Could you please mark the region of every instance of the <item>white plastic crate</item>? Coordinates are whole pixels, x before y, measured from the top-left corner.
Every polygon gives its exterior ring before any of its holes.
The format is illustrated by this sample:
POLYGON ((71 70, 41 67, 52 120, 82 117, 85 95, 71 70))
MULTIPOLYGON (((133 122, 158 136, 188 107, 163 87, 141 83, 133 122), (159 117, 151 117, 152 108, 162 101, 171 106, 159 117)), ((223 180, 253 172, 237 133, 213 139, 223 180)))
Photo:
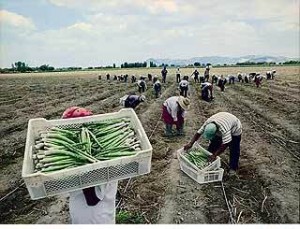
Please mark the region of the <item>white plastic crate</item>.
POLYGON ((151 167, 152 147, 139 119, 133 109, 127 108, 114 113, 102 114, 78 118, 67 119, 49 120, 42 118, 33 119, 29 120, 22 172, 22 177, 24 180, 27 188, 32 199, 38 199, 58 194, 77 190, 102 184, 109 182, 137 176, 149 173, 151 167), (137 138, 141 141, 141 149, 136 155, 123 157, 106 161, 103 161, 74 168, 66 169, 45 174, 40 172, 36 173, 33 173, 33 168, 32 151, 34 144, 34 139, 38 136, 38 132, 42 130, 47 130, 53 127, 74 128, 79 127, 84 123, 100 122, 104 120, 115 119, 117 118, 129 118, 132 126, 136 133, 137 138))
MULTIPOLYGON (((181 170, 194 180, 199 183, 208 183, 222 180, 224 171, 221 167, 220 169, 221 164, 220 157, 217 156, 216 160, 214 161, 209 165, 201 170, 192 163, 184 156, 185 152, 183 148, 182 148, 177 151, 178 155, 178 158, 181 170)), ((197 143, 195 143, 192 148, 193 149, 200 149, 208 155, 212 155, 211 154, 210 152, 206 150, 197 143)))

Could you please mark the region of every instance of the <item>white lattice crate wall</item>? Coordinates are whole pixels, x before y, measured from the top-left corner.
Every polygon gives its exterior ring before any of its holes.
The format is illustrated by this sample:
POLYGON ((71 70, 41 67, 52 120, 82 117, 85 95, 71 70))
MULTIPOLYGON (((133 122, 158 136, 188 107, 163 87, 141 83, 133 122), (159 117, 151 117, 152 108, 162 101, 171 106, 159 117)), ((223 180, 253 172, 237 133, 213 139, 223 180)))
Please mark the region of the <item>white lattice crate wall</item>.
MULTIPOLYGON (((183 148, 182 148, 177 151, 178 155, 178 158, 181 170, 194 180, 199 183, 208 183, 217 181, 221 181, 223 177, 224 169, 220 168, 221 164, 220 157, 217 156, 216 160, 204 168, 200 169, 197 167, 184 156, 186 153, 183 148)), ((206 150, 197 143, 195 143, 192 148, 193 149, 197 149, 202 151, 208 155, 212 155, 211 154, 210 152, 206 150)))
POLYGON ((33 119, 29 120, 22 172, 22 176, 25 182, 27 188, 32 199, 37 199, 62 193, 73 191, 106 183, 110 181, 120 180, 149 173, 151 168, 152 147, 139 119, 133 109, 127 108, 114 113, 102 114, 78 118, 51 120, 47 120, 43 118, 33 119), (38 132, 42 130, 47 130, 54 126, 64 128, 75 127, 79 127, 84 123, 100 122, 106 120, 120 118, 130 118, 130 124, 134 130, 137 138, 141 141, 141 149, 136 155, 123 157, 105 161, 89 164, 74 168, 66 169, 45 174, 40 172, 36 173, 33 173, 34 168, 32 156, 32 151, 36 137, 38 136, 38 132))

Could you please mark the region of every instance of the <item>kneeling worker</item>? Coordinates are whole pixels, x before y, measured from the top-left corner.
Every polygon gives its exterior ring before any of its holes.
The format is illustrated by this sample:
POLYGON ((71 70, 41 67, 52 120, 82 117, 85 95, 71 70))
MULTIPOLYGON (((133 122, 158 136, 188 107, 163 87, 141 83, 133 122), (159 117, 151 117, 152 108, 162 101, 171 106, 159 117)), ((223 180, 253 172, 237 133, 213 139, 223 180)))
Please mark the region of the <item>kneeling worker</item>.
POLYGON ((242 130, 242 126, 240 120, 235 116, 227 112, 220 112, 215 114, 208 119, 196 133, 192 139, 188 144, 184 146, 184 149, 187 150, 193 146, 194 142, 198 140, 202 134, 204 139, 210 140, 210 144, 207 150, 212 153, 212 154, 208 160, 213 161, 229 146, 230 152, 230 163, 229 161, 230 168, 229 175, 235 175, 238 168, 238 164, 240 155, 240 146, 242 130))
POLYGON ((144 95, 125 95, 124 97, 120 98, 120 104, 122 105, 126 108, 131 108, 135 109, 140 103, 145 101, 145 99, 146 99, 144 95))
POLYGON ((162 118, 166 126, 166 136, 169 137, 173 135, 172 130, 172 125, 175 124, 176 126, 177 131, 177 135, 183 135, 183 131, 184 119, 186 112, 189 108, 190 104, 190 100, 189 99, 182 96, 173 96, 169 98, 163 103, 162 110, 162 118))

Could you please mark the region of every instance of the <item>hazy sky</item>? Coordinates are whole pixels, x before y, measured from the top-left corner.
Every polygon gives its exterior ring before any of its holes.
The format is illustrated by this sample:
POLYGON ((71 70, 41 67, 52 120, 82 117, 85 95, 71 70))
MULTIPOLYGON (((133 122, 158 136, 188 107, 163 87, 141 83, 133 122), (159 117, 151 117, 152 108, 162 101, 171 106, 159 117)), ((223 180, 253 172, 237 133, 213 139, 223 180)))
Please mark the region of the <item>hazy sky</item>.
POLYGON ((118 64, 124 62, 143 61, 150 57, 157 58, 189 58, 199 56, 239 56, 252 54, 257 55, 269 55, 293 57, 299 57, 299 0, 0 0, 0 46, 1 50, 0 67, 10 67, 12 63, 21 60, 32 66, 39 66, 43 64, 49 64, 55 67, 79 66, 83 67, 118 64))

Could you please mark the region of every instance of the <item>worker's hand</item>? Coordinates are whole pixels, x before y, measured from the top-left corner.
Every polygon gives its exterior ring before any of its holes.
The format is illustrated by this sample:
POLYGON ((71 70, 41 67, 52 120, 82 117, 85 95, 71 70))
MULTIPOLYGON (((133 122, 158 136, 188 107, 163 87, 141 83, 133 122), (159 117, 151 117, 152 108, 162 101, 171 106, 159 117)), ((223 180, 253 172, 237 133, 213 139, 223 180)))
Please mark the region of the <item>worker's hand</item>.
POLYGON ((216 155, 212 154, 213 155, 209 156, 208 160, 210 163, 216 160, 216 155))
POLYGON ((184 146, 184 150, 186 150, 190 149, 193 145, 194 144, 189 143, 184 146))

